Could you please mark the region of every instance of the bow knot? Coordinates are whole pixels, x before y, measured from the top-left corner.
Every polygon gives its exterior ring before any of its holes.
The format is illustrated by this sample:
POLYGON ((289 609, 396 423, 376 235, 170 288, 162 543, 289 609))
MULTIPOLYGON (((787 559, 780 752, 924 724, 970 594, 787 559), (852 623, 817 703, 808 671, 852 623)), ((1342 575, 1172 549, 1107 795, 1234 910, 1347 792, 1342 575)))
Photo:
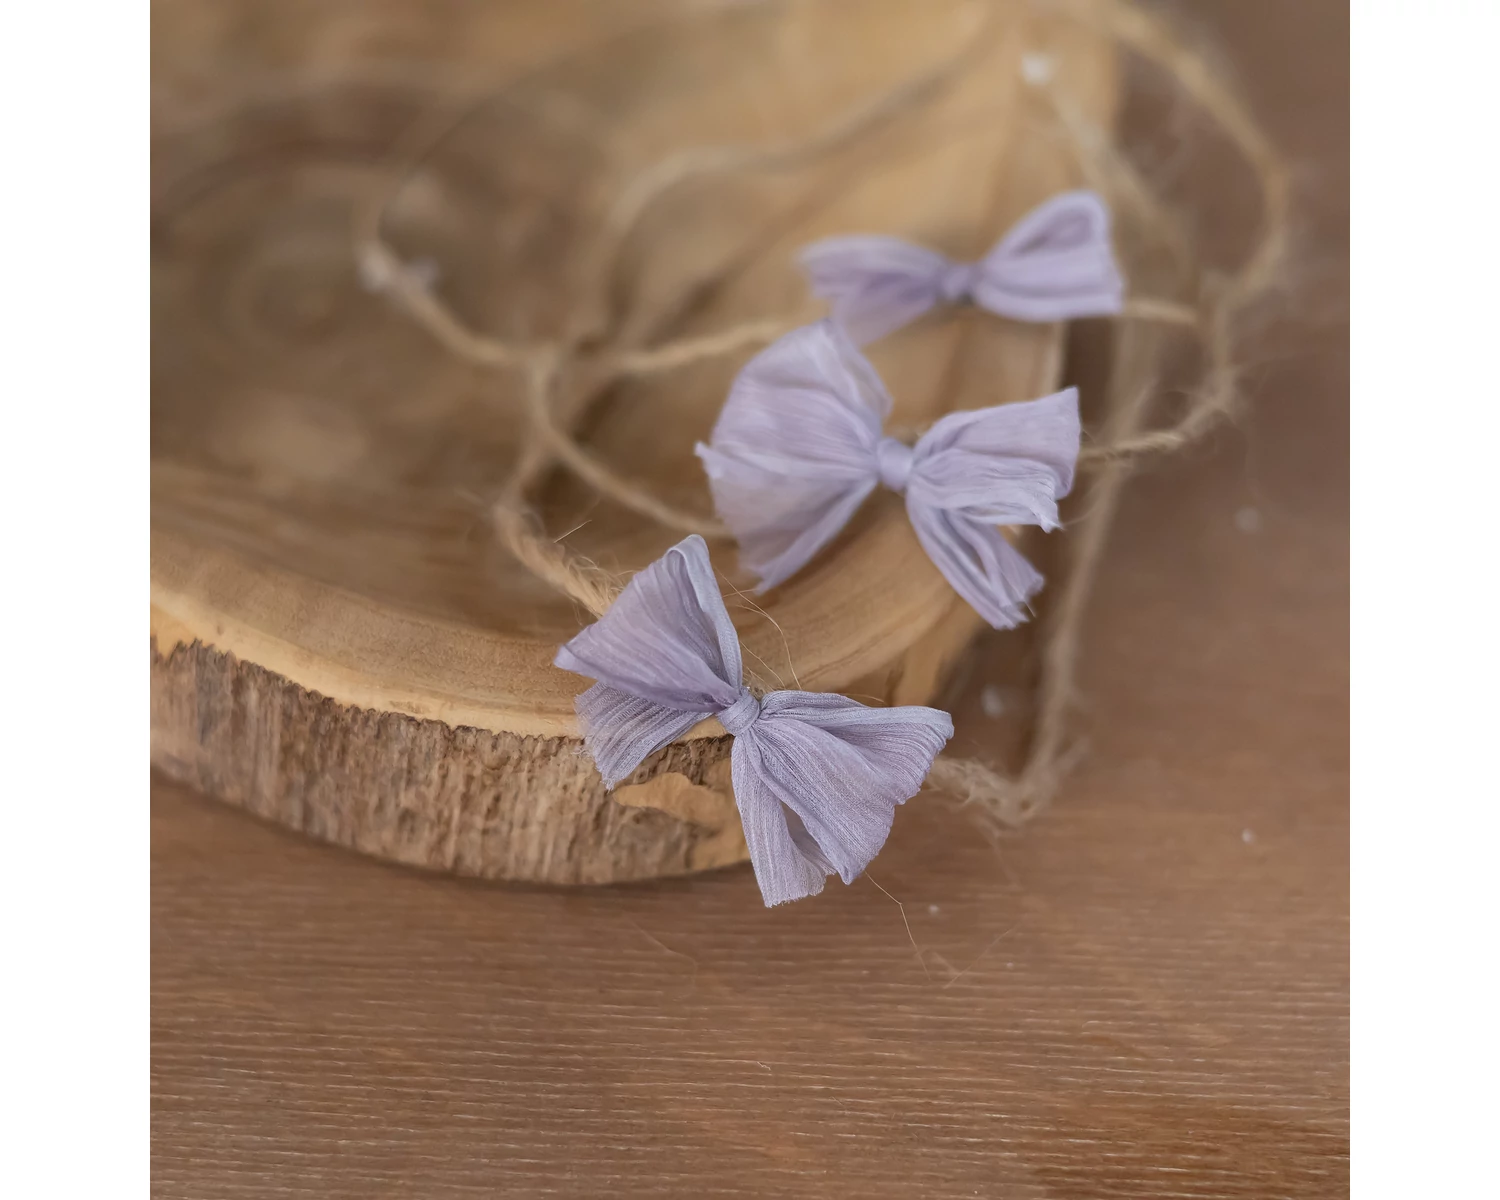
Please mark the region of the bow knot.
POLYGON ((719 712, 717 716, 727 732, 734 736, 740 736, 747 732, 761 716, 761 704, 748 687, 743 687, 734 703, 719 712))
POLYGON ((761 592, 792 576, 838 533, 873 489, 882 484, 904 494, 907 512, 921 545, 955 590, 995 628, 1009 628, 1026 619, 1029 601, 1043 579, 1001 533, 1000 526, 1036 525, 1049 530, 1058 525, 1057 501, 1070 490, 1081 436, 1075 388, 1036 400, 950 414, 940 419, 910 447, 882 433, 893 403, 873 367, 837 323, 826 321, 791 332, 751 360, 736 378, 708 445, 699 446, 720 516, 739 542, 743 563, 758 576, 761 592))
POLYGON ((971 263, 948 263, 940 273, 938 285, 938 295, 946 304, 972 299, 972 294, 982 275, 983 264, 976 262, 971 263))
POLYGON ((1001 316, 1019 320, 1045 322, 1119 313, 1125 289, 1111 249, 1109 212, 1100 197, 1089 191, 1075 191, 1056 195, 1026 215, 978 262, 956 263, 935 251, 888 236, 842 236, 824 240, 804 248, 800 259, 814 293, 832 302, 832 315, 858 344, 868 343, 900 328, 939 304, 968 300, 1001 316))
POLYGON ((899 493, 905 490, 914 460, 914 449, 894 437, 885 437, 876 445, 876 461, 881 482, 890 489, 899 493))

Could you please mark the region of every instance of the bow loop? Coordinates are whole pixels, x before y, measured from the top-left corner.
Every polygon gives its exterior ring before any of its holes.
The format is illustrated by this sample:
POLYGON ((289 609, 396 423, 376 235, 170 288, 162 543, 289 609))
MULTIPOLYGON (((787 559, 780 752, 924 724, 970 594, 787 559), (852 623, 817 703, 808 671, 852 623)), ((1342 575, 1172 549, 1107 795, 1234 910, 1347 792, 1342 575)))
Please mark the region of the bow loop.
POLYGON ((608 611, 609 615, 584 630, 559 651, 556 664, 673 710, 706 717, 736 702, 742 682, 742 661, 738 636, 724 606, 702 538, 694 536, 676 546, 633 578, 608 611))
POLYGON ((838 695, 778 690, 758 700, 742 681, 740 651, 702 539, 694 534, 634 577, 604 616, 558 651, 555 664, 598 680, 575 700, 586 746, 609 787, 629 775, 649 756, 714 714, 735 739, 731 752, 731 778, 758 883, 768 906, 820 892, 828 873, 852 882, 884 844, 896 806, 915 794, 953 728, 947 714, 921 707, 870 708, 838 695))
POLYGON ((1124 285, 1111 248, 1109 211, 1097 193, 1075 190, 1054 197, 1022 218, 982 261, 973 289, 974 302, 998 315, 1034 322, 1060 321, 1119 313, 1123 301, 1124 285))
POLYGON ((752 359, 734 380, 708 445, 698 445, 719 514, 739 539, 743 561, 759 576, 761 592, 788 578, 843 526, 878 483, 877 449, 892 402, 874 369, 838 325, 824 322, 790 332, 752 359))
POLYGON ((798 258, 814 294, 831 302, 834 318, 859 345, 874 341, 910 323, 943 300, 942 286, 954 264, 941 254, 887 235, 855 235, 827 239, 805 247, 798 258))

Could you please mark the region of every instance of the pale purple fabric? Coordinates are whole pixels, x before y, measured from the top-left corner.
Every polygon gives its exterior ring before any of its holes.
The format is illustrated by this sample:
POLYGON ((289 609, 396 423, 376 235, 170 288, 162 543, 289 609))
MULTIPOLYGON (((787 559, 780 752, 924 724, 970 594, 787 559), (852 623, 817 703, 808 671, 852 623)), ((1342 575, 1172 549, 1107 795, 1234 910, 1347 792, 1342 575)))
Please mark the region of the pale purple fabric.
POLYGON ((699 444, 719 515, 738 540, 744 565, 758 577, 760 592, 777 585, 799 570, 839 531, 879 483, 905 493, 907 510, 921 544, 950 583, 994 628, 1009 628, 1026 619, 1029 601, 1044 580, 1002 536, 999 525, 1037 525, 1048 531, 1058 526, 1057 501, 1071 490, 1080 437, 1077 391, 1071 388, 1042 399, 950 414, 938 420, 911 448, 881 433, 892 403, 873 367, 837 324, 828 320, 790 332, 749 362, 736 378, 708 445, 699 444))
POLYGON ((1025 321, 1048 322, 1114 314, 1121 310, 1123 283, 1111 249, 1109 211, 1093 191, 1072 191, 1053 197, 1022 218, 988 254, 977 263, 955 263, 939 253, 889 236, 869 235, 835 237, 807 246, 799 256, 813 293, 832 302, 832 315, 858 344, 866 344, 900 328, 940 304, 968 300, 999 315, 1025 321))
POLYGON ((682 736, 699 721, 715 714, 735 739, 731 752, 731 779, 757 881, 768 907, 818 893, 830 873, 850 884, 879 851, 888 836, 895 806, 915 795, 953 729, 948 714, 926 707, 871 708, 837 694, 777 691, 758 699, 743 683, 740 646, 718 587, 703 539, 693 534, 635 576, 605 614, 557 652, 556 666, 598 680, 575 701, 586 745, 607 785, 613 787, 651 754, 682 736))

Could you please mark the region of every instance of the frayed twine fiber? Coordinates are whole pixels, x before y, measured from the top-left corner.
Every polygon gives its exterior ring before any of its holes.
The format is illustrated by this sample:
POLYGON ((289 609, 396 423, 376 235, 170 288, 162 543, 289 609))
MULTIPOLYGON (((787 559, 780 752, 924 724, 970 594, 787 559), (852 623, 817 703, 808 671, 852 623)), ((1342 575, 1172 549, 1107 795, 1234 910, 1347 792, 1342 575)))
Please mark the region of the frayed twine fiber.
MULTIPOLYGON (((1194 444, 1233 412, 1240 397, 1236 357, 1239 330, 1252 309, 1279 286, 1289 247, 1290 179, 1287 169, 1244 104, 1168 23, 1126 0, 1039 0, 1037 5, 1085 24, 1160 71, 1179 95, 1210 119, 1250 166, 1260 193, 1261 223, 1253 248, 1234 272, 1212 274, 1193 256, 1191 240, 1150 180, 1126 157, 1109 132, 1088 121, 1046 72, 1026 72, 1089 185, 1110 201, 1127 278, 1137 282, 1150 274, 1146 261, 1164 248, 1173 260, 1176 297, 1131 295, 1117 318, 1104 430, 1080 451, 1079 468, 1091 472, 1086 515, 1069 539, 1069 568, 1044 628, 1036 726, 1023 768, 1012 778, 974 760, 941 755, 927 780, 1002 826, 1019 826, 1048 803, 1082 750, 1068 730, 1083 619, 1123 486, 1138 462, 1194 444), (1173 336, 1197 347, 1201 371, 1175 423, 1147 429, 1148 414, 1173 336)), ((355 247, 362 272, 451 353, 476 366, 518 371, 525 377, 529 428, 519 464, 490 510, 498 538, 527 569, 598 617, 624 585, 548 536, 526 496, 559 463, 606 497, 674 531, 721 539, 726 533, 714 517, 680 509, 618 473, 579 444, 571 432, 594 398, 620 379, 646 377, 766 345, 807 319, 794 315, 748 322, 713 334, 659 342, 682 314, 675 306, 630 315, 630 334, 599 350, 607 334, 620 326, 606 300, 628 236, 658 199, 691 177, 782 168, 826 157, 923 108, 943 93, 988 49, 997 31, 996 8, 984 4, 977 20, 954 39, 963 48, 933 68, 884 91, 802 139, 768 146, 698 147, 677 152, 637 175, 612 205, 592 253, 592 286, 568 333, 556 343, 512 343, 471 330, 381 238, 381 223, 391 193, 375 196, 356 214, 355 247)), ((414 130, 397 155, 408 174, 465 113, 440 112, 414 130)))

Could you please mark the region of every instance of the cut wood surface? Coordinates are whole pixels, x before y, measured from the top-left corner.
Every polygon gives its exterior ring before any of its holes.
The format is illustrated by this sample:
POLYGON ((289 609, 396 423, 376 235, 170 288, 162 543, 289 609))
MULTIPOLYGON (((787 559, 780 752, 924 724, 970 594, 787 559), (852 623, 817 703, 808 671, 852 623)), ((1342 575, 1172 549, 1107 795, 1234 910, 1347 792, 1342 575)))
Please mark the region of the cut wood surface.
MULTIPOLYGON (((399 861, 478 875, 559 882, 599 882, 702 869, 744 854, 728 827, 681 816, 684 785, 725 796, 712 770, 729 745, 715 720, 646 763, 617 804, 579 753, 572 700, 586 682, 549 664, 587 615, 512 562, 488 534, 484 508, 513 466, 524 424, 518 378, 462 363, 359 278, 351 234, 356 207, 389 192, 385 236, 474 327, 514 340, 555 337, 580 303, 592 244, 615 195, 646 166, 688 146, 794 141, 962 49, 975 5, 884 2, 735 6, 668 20, 677 5, 478 5, 431 18, 413 6, 194 5, 160 3, 155 30, 152 647, 154 761, 172 776, 303 831, 399 861), (401 165, 402 138, 445 106, 464 114, 414 170, 401 165)), ((824 160, 695 181, 669 192, 630 244, 610 301, 626 312, 681 311, 657 336, 700 334, 764 316, 817 315, 793 263, 796 247, 835 231, 892 231, 973 258, 1030 206, 1077 180, 1065 150, 1029 113, 1021 56, 1045 52, 1086 111, 1106 120, 1115 92, 1113 60, 1094 35, 1006 3, 974 62, 931 102, 824 160)), ((753 603, 729 542, 713 547, 750 669, 768 685, 840 691, 871 703, 928 702, 979 624, 922 553, 896 495, 880 493, 800 576, 753 603)), ((1059 382, 1062 330, 965 315, 920 323, 874 352, 896 402, 894 424, 919 427, 943 411, 1038 397, 1059 382)), ((694 444, 706 436, 741 356, 611 388, 591 402, 579 430, 593 453, 679 506, 711 512, 694 444)), ((536 497, 549 531, 604 569, 628 576, 681 537, 556 474, 536 497)))

